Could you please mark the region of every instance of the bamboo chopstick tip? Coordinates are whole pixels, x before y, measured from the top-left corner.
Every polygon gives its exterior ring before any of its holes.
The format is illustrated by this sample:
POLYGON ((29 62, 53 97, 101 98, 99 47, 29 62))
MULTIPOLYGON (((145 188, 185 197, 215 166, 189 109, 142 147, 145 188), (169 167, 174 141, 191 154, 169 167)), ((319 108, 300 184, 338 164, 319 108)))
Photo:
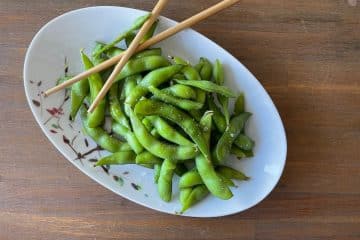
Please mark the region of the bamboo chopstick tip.
POLYGON ((92 104, 90 104, 89 108, 87 110, 88 113, 92 113, 94 110, 94 109, 96 106, 95 107, 93 102, 92 104))

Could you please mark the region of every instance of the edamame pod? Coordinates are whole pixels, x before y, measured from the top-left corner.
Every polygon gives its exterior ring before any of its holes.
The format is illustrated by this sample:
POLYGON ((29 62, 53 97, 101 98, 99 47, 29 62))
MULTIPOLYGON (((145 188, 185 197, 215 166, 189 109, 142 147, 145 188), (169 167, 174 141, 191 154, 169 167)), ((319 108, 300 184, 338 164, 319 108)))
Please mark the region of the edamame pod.
POLYGON ((155 56, 157 55, 153 56, 148 56, 141 58, 130 59, 125 65, 117 76, 115 80, 116 81, 122 80, 123 79, 129 76, 140 73, 149 71, 163 67, 167 66, 171 63, 165 58, 161 56, 155 56))
MULTIPOLYGON (((195 159, 196 167, 201 178, 207 188, 212 194, 221 199, 230 199, 233 195, 223 178, 219 177, 215 171, 211 161, 202 154, 199 154, 195 159)), ((211 114, 209 118, 209 113, 205 113, 205 114, 200 122, 202 123, 202 128, 206 135, 210 135, 211 123, 211 114)), ((207 144, 209 144, 209 136, 207 136, 207 144)))
POLYGON ((118 97, 118 83, 114 83, 111 87, 109 93, 109 103, 110 107, 109 108, 111 116, 115 121, 127 128, 130 129, 130 126, 128 120, 125 115, 121 107, 118 97))
POLYGON ((216 145, 215 152, 215 159, 212 159, 218 164, 222 164, 230 152, 232 144, 243 128, 247 120, 251 115, 251 113, 244 112, 232 118, 230 121, 229 127, 227 128, 219 140, 218 144, 216 145))
POLYGON ((93 56, 97 56, 104 52, 105 51, 113 47, 118 43, 128 36, 128 35, 132 34, 133 31, 140 29, 140 28, 148 19, 151 15, 149 12, 148 14, 141 16, 136 19, 131 27, 126 31, 122 33, 109 44, 108 44, 102 48, 98 51, 93 54, 93 56))
POLYGON ((239 114, 244 112, 245 110, 245 98, 243 93, 240 93, 235 102, 234 109, 234 115, 239 115, 239 114))
POLYGON ((83 123, 83 128, 86 134, 89 136, 101 147, 106 150, 113 153, 115 152, 126 151, 130 151, 131 149, 130 145, 127 143, 121 141, 109 135, 105 130, 100 127, 97 127, 93 128, 89 127, 87 120, 87 111, 85 107, 81 107, 81 115, 83 123))
POLYGON ((162 164, 161 166, 160 173, 158 181, 158 192, 161 199, 167 202, 171 201, 172 189, 172 180, 176 166, 176 164, 171 161, 167 159, 165 159, 162 164))
POLYGON ((187 210, 189 208, 194 205, 201 200, 207 196, 209 192, 206 186, 204 185, 201 185, 194 187, 189 195, 182 201, 184 202, 182 208, 181 212, 183 212, 187 210))
POLYGON ((201 69, 200 68, 199 73, 201 77, 201 79, 206 80, 210 80, 212 73, 212 66, 211 62, 207 59, 202 57, 201 59, 200 57, 200 61, 204 62, 203 63, 201 69))
POLYGON ((161 158, 171 160, 175 162, 181 160, 185 160, 194 158, 197 154, 198 150, 195 146, 178 146, 165 143, 158 140, 148 132, 146 128, 138 118, 134 112, 128 106, 128 111, 130 115, 130 118, 133 129, 136 136, 139 141, 143 146, 146 149, 153 154, 161 158))
POLYGON ((147 151, 143 151, 143 152, 137 155, 135 159, 136 164, 153 164, 157 165, 162 163, 163 160, 160 158, 154 155, 147 151))
POLYGON ((157 115, 165 118, 173 122, 181 127, 190 137, 197 145, 200 150, 204 155, 207 159, 211 159, 208 144, 207 144, 200 126, 194 119, 184 112, 177 108, 171 105, 163 103, 159 101, 147 99, 143 99, 136 104, 134 110, 137 114, 146 115, 157 115))
POLYGON ((129 104, 131 107, 135 105, 138 100, 143 96, 149 92, 148 88, 151 86, 156 87, 165 82, 169 80, 174 75, 180 71, 183 67, 182 65, 170 65, 172 66, 163 67, 152 71, 146 75, 143 79, 133 90, 130 95, 126 98, 125 103, 129 104))
MULTIPOLYGON (((103 98, 94 110, 94 111, 88 114, 88 121, 89 127, 96 127, 100 125, 104 122, 105 116, 106 98, 103 98)), ((99 93, 103 86, 103 81, 99 73, 94 73, 88 77, 91 98, 91 103, 93 102, 99 93)), ((81 51, 81 55, 85 70, 88 70, 94 67, 94 66, 90 59, 85 55, 83 51, 81 51)))
POLYGON ((143 147, 142 146, 139 142, 135 135, 130 129, 126 127, 121 124, 114 122, 112 125, 112 130, 117 134, 125 138, 128 143, 136 154, 138 154, 142 152, 143 151, 143 147))
POLYGON ((226 127, 226 122, 225 118, 218 107, 214 101, 213 97, 210 95, 208 95, 207 99, 208 105, 210 110, 212 110, 214 114, 213 116, 214 122, 218 130, 222 133, 225 131, 226 127))
POLYGON ((192 100, 196 99, 196 92, 192 87, 180 84, 175 84, 171 86, 160 90, 171 94, 177 97, 187 99, 192 99, 192 100))
POLYGON ((185 110, 191 111, 189 110, 198 110, 202 108, 203 104, 193 101, 185 99, 178 98, 171 95, 165 92, 163 92, 156 88, 152 86, 149 86, 149 91, 153 94, 155 98, 167 103, 171 104, 185 110))
POLYGON ((181 134, 173 127, 165 121, 165 120, 158 116, 152 115, 154 116, 149 116, 144 118, 143 122, 148 120, 149 122, 150 120, 151 125, 155 127, 160 136, 169 141, 180 145, 186 145, 190 146, 195 144, 186 138, 181 134))
POLYGON ((103 157, 96 162, 95 166, 111 165, 128 164, 134 164, 135 162, 135 153, 132 151, 119 151, 121 152, 116 152, 110 155, 103 157))
POLYGON ((235 140, 234 139, 234 144, 238 147, 243 150, 252 150, 253 146, 254 148, 255 143, 252 139, 244 134, 239 134, 235 140))
POLYGON ((225 177, 229 179, 245 180, 246 180, 250 179, 243 173, 237 170, 230 167, 224 166, 218 166, 216 169, 216 171, 225 177))
MULTIPOLYGON (((219 85, 223 85, 224 83, 224 71, 222 65, 218 59, 215 62, 215 64, 213 70, 213 76, 215 83, 219 85)), ((228 111, 229 105, 229 101, 228 97, 221 95, 217 95, 218 100, 222 107, 222 111, 223 113, 227 124, 229 124, 230 116, 229 109, 228 111)))
POLYGON ((211 93, 217 93, 227 97, 236 97, 236 95, 228 88, 227 87, 218 85, 210 81, 204 80, 183 80, 175 79, 176 82, 182 84, 198 88, 211 93))

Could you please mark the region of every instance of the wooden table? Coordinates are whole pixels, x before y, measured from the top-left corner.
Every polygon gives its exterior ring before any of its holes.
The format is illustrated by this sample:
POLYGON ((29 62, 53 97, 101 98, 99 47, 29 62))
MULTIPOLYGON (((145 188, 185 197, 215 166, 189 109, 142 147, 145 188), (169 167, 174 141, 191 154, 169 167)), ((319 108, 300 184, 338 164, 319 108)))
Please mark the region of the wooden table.
MULTIPOLYGON (((262 83, 273 99, 279 110, 285 125, 288 139, 288 154, 286 167, 280 182, 268 198, 255 207, 242 213, 227 217, 210 219, 193 219, 159 213, 126 200, 100 186, 80 172, 53 147, 37 125, 30 111, 24 95, 22 73, 24 55, 32 38, 42 25, 58 15, 73 9, 95 5, 117 5, 150 10, 154 1, 127 0, 117 1, 78 0, 74 1, 38 0, 31 1, 11 0, 0 0, 0 7, 0 235, 0 239, 212 239, 277 239, 360 239, 360 28, 360 2, 355 0, 284 1, 280 0, 245 0, 228 10, 197 25, 196 29, 228 50, 248 67, 262 83)), ((212 0, 172 1, 162 14, 176 20, 181 20, 216 2, 212 0)))

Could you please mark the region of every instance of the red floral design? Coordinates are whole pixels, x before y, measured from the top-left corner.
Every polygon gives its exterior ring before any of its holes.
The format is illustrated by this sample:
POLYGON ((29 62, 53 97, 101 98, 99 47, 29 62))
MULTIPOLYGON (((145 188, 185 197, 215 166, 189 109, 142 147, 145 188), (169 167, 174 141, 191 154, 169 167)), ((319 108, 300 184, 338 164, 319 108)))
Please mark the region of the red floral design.
POLYGON ((54 108, 49 108, 45 110, 54 117, 58 118, 59 117, 64 114, 63 110, 60 106, 60 108, 52 107, 54 108))

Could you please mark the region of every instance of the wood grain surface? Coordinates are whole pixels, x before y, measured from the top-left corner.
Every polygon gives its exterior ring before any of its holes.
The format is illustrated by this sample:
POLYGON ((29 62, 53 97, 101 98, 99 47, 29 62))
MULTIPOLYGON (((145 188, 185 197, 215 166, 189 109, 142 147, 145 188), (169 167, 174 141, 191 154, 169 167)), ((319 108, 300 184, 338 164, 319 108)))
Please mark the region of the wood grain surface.
MULTIPOLYGON (((96 5, 117 5, 150 10, 156 1, 124 0, 115 1, 77 0, 0 0, 0 210, 0 239, 188 239, 257 239, 261 240, 304 239, 323 239, 360 240, 360 19, 360 1, 350 0, 285 1, 281 0, 245 0, 233 7, 199 24, 194 28, 227 49, 251 70, 268 91, 278 108, 284 122, 288 139, 288 156, 285 170, 280 182, 268 198, 255 207, 242 213, 227 217, 208 219, 187 218, 159 213, 126 200, 100 186, 72 166, 50 143, 37 125, 30 111, 24 95, 22 73, 25 52, 32 38, 42 25, 58 15, 77 8, 96 5)), ((178 1, 172 0, 162 14, 176 20, 181 20, 216 2, 215 0, 178 1)))

